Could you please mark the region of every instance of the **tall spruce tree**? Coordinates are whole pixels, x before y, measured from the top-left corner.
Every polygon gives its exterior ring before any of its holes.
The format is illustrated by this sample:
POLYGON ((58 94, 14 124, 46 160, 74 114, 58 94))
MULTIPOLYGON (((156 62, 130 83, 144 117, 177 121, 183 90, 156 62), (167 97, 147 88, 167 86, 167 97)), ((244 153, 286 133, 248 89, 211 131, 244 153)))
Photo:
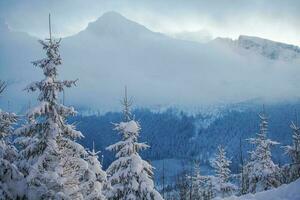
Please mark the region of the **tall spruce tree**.
POLYGON ((112 163, 107 170, 108 180, 111 186, 111 190, 108 196, 108 199, 136 200, 161 200, 163 199, 159 193, 154 189, 154 184, 152 179, 153 173, 153 167, 147 162, 142 159, 139 154, 139 151, 150 147, 144 143, 138 143, 138 139, 140 130, 141 129, 139 123, 133 119, 130 112, 130 108, 132 101, 128 100, 127 95, 127 91, 125 87, 125 96, 123 100, 124 111, 124 121, 119 123, 115 124, 115 130, 119 131, 122 136, 122 140, 106 148, 109 150, 116 152, 116 156, 117 160, 112 163))
POLYGON ((231 175, 231 170, 229 169, 231 162, 226 156, 226 152, 224 148, 222 146, 218 146, 216 157, 212 162, 212 167, 214 168, 216 176, 216 182, 214 186, 217 194, 216 195, 216 196, 220 196, 224 198, 224 197, 232 195, 236 188, 229 180, 231 175))
MULTIPOLYGON (((13 130, 13 126, 17 121, 17 116, 13 113, 4 112, 0 110, 0 199, 8 199, 6 200, 21 198, 23 194, 22 188, 18 188, 15 186, 23 181, 23 175, 19 171, 17 167, 14 163, 17 157, 17 152, 16 148, 12 145, 10 141, 13 130)), ((6 83, 0 80, 0 96, 6 87, 6 83)))
POLYGON ((51 31, 50 14, 49 16, 49 27, 50 37, 44 41, 39 41, 46 53, 46 57, 40 60, 33 62, 33 65, 43 69, 44 79, 40 81, 31 83, 26 89, 28 91, 39 91, 38 101, 39 105, 30 110, 27 114, 27 123, 15 131, 18 137, 15 141, 20 147, 20 160, 19 165, 25 176, 28 187, 28 199, 83 199, 84 197, 80 189, 80 182, 84 173, 88 167, 88 163, 83 158, 88 155, 83 147, 74 140, 83 137, 82 133, 75 130, 74 126, 66 122, 66 116, 75 115, 76 113, 73 107, 68 107, 59 103, 59 93, 72 86, 75 85, 76 81, 62 81, 58 80, 58 67, 63 63, 59 53, 60 41, 52 38, 51 31))
POLYGON ((280 184, 278 175, 279 171, 279 167, 272 161, 271 151, 271 147, 279 143, 271 140, 267 138, 268 126, 268 119, 264 112, 259 115, 260 123, 260 131, 256 134, 256 138, 251 138, 247 140, 252 144, 255 145, 255 150, 250 152, 250 160, 245 166, 244 170, 245 174, 245 179, 244 177, 246 192, 249 193, 254 193, 274 188, 279 186, 280 184))

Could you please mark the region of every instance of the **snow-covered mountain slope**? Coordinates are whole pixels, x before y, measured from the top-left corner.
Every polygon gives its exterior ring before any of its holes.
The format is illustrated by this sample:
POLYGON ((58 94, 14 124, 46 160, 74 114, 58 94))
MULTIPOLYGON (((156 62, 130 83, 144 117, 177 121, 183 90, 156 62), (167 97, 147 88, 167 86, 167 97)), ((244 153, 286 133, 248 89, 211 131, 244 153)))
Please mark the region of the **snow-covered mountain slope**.
MULTIPOLYGON (((259 56, 242 56, 234 50, 209 43, 204 44, 171 38, 160 33, 153 32, 140 24, 134 22, 115 12, 108 12, 95 21, 90 23, 87 28, 77 34, 63 39, 61 43, 61 53, 64 65, 59 69, 60 77, 64 79, 74 79, 79 78, 78 87, 65 92, 65 103, 70 104, 84 106, 102 111, 119 108, 119 99, 123 92, 124 85, 128 86, 130 95, 134 96, 135 105, 139 106, 168 105, 182 105, 186 107, 207 104, 235 102, 260 97, 272 100, 297 96, 300 85, 296 75, 300 73, 299 63, 293 62, 282 63, 259 56)), ((31 65, 31 61, 42 58, 43 52, 36 39, 24 33, 18 33, 10 31, 7 26, 1 30, 0 45, 0 63, 1 79, 7 80, 12 83, 5 94, 0 100, 0 104, 6 106, 9 99, 11 107, 22 104, 26 109, 30 102, 24 98, 28 96, 22 89, 33 80, 38 80, 42 77, 42 73, 31 65)), ((56 36, 59 30, 54 30, 56 36)))
POLYGON ((231 47, 235 50, 237 51, 242 50, 247 50, 243 53, 247 54, 252 53, 259 55, 261 55, 270 59, 277 60, 282 60, 287 61, 300 58, 300 48, 297 46, 278 42, 272 41, 270 40, 257 37, 241 35, 237 40, 233 40, 228 38, 218 38, 213 41, 215 43, 219 43, 227 45, 231 47))
MULTIPOLYGON (((224 199, 226 200, 299 200, 300 198, 300 179, 296 180, 296 181, 286 185, 283 185, 275 189, 254 194, 250 194, 238 197, 232 197, 224 199)), ((218 200, 219 200, 219 198, 215 199, 218 200)))

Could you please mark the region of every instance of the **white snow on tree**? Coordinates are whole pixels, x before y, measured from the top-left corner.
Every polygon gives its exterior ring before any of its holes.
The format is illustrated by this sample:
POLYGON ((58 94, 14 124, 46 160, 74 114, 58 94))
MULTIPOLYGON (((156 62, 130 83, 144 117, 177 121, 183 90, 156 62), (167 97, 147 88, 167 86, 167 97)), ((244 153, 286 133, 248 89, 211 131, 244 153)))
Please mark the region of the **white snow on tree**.
POLYGON ((200 167, 198 163, 195 163, 194 166, 194 173, 192 177, 192 198, 195 199, 201 199, 201 198, 203 195, 203 187, 205 180, 201 175, 200 172, 200 167))
POLYGON ((99 159, 98 155, 101 151, 95 151, 94 141, 93 143, 93 147, 92 151, 88 151, 88 155, 86 159, 89 165, 87 170, 85 172, 83 178, 83 184, 81 184, 81 190, 86 200, 101 200, 106 199, 103 190, 108 188, 107 184, 106 186, 107 182, 106 173, 102 170, 102 166, 98 159, 99 159))
POLYGON ((300 127, 294 124, 296 123, 292 122, 290 126, 293 132, 292 138, 293 142, 292 146, 288 145, 289 146, 285 146, 285 151, 291 158, 293 162, 293 163, 297 163, 300 164, 300 127))
POLYGON ((207 200, 212 199, 212 190, 211 179, 210 177, 201 175, 200 171, 200 167, 199 162, 195 162, 194 165, 193 175, 190 177, 189 175, 188 179, 191 179, 192 183, 191 188, 191 194, 189 195, 187 195, 191 197, 191 199, 200 200, 207 200))
POLYGON ((255 193, 261 191, 267 190, 278 187, 280 184, 278 175, 279 173, 279 168, 272 160, 271 151, 271 147, 279 143, 271 140, 267 138, 268 126, 268 120, 263 111, 263 114, 259 115, 260 121, 260 130, 256 138, 251 138, 247 140, 252 144, 255 145, 255 150, 250 152, 250 160, 244 168, 245 176, 245 185, 247 193, 255 193))
MULTIPOLYGON (((14 163, 17 157, 17 151, 14 146, 10 142, 10 137, 12 134, 13 130, 12 126, 16 123, 17 117, 14 113, 10 113, 6 112, 0 110, 0 199, 5 199, 9 200, 12 199, 21 198, 23 195, 22 187, 17 187, 23 180, 23 176, 18 169, 14 163)), ((6 86, 4 82, 0 81, 0 94, 3 92, 6 86)))
POLYGON ((49 18, 50 38, 44 41, 39 41, 46 53, 46 57, 40 60, 33 62, 33 65, 43 69, 44 79, 38 82, 34 82, 25 89, 28 91, 39 91, 38 101, 39 105, 30 110, 27 114, 27 123, 15 131, 18 137, 15 141, 20 147, 20 160, 19 165, 26 178, 28 189, 27 195, 29 199, 83 199, 84 197, 81 192, 79 185, 83 175, 83 172, 87 170, 89 166, 88 162, 83 159, 88 154, 83 147, 74 140, 83 137, 82 133, 75 130, 73 125, 67 124, 65 117, 76 114, 74 108, 65 106, 59 103, 59 93, 65 89, 75 85, 75 81, 62 81, 58 80, 58 67, 62 62, 59 52, 60 40, 53 39, 51 36, 50 15, 49 18))
POLYGON ((292 163, 284 167, 283 169, 284 175, 283 173, 284 178, 288 180, 288 182, 294 181, 295 180, 300 177, 300 127, 296 124, 293 121, 290 126, 293 132, 292 137, 292 145, 284 146, 285 153, 289 155, 292 161, 292 163))
POLYGON ((112 163, 107 170, 108 180, 109 184, 111 185, 111 189, 108 195, 108 199, 137 200, 161 200, 163 199, 159 193, 155 190, 154 185, 152 178, 153 174, 153 167, 147 162, 143 160, 140 156, 138 152, 149 147, 149 146, 144 143, 138 143, 138 139, 140 130, 140 126, 138 122, 132 119, 131 115, 130 110, 131 101, 128 101, 127 96, 127 91, 125 88, 125 97, 123 102, 124 108, 124 122, 122 122, 115 124, 115 130, 119 131, 122 136, 122 140, 114 144, 107 147, 108 150, 116 152, 116 156, 117 160, 112 163))
POLYGON ((216 177, 215 182, 213 186, 216 194, 214 195, 217 196, 226 197, 232 195, 235 190, 236 190, 236 186, 229 181, 231 174, 231 170, 229 169, 231 162, 226 156, 226 152, 224 148, 222 146, 218 146, 218 147, 215 159, 213 160, 211 164, 215 171, 216 177))

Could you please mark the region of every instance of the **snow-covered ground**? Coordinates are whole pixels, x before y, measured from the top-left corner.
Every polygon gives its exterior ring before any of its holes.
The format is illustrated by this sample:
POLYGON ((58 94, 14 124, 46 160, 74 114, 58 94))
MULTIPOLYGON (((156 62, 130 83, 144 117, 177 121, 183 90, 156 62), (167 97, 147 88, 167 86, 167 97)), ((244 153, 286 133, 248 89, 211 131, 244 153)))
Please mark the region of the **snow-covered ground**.
MULTIPOLYGON (((300 179, 297 180, 287 185, 283 185, 275 189, 270 190, 253 194, 248 194, 243 196, 237 197, 231 197, 224 199, 227 200, 300 200, 300 179)), ((217 200, 221 199, 219 198, 215 199, 217 200)))

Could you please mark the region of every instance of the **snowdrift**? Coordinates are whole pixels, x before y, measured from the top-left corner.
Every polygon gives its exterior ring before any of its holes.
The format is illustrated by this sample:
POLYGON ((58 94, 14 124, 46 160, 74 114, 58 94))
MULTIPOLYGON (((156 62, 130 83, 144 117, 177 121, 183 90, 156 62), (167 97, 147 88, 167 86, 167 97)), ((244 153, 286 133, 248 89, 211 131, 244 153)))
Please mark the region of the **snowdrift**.
MULTIPOLYGON (((300 200, 300 179, 297 180, 287 185, 283 185, 275 189, 270 190, 253 194, 248 194, 243 196, 237 197, 231 197, 224 199, 227 200, 300 200)), ((219 198, 215 199, 217 200, 221 199, 219 198)))

